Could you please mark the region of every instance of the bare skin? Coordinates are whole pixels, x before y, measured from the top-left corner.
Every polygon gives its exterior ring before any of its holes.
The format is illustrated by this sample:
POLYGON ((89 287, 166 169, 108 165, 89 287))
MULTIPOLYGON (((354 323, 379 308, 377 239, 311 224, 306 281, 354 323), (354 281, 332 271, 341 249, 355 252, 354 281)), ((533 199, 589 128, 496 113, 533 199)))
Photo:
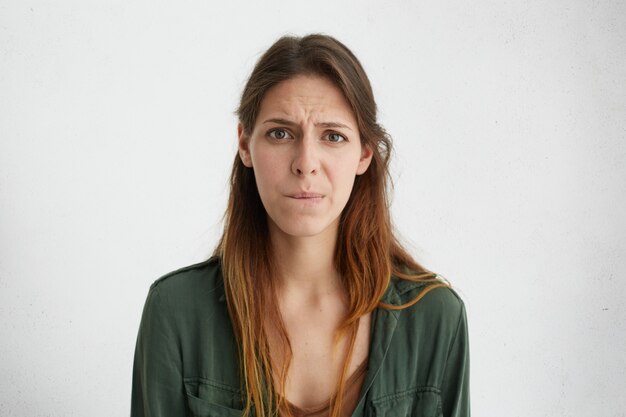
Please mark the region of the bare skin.
MULTIPOLYGON (((299 407, 309 407, 321 404, 335 394, 348 347, 346 336, 334 350, 334 333, 347 314, 346 294, 340 283, 340 277, 333 264, 339 219, 351 193, 355 177, 364 173, 370 165, 372 150, 361 144, 357 122, 350 106, 340 90, 326 78, 299 76, 273 86, 265 95, 253 130, 248 137, 239 124, 239 152, 244 165, 253 169, 260 196, 267 213, 271 242, 278 265, 276 276, 278 304, 292 348, 293 355, 284 391, 288 401, 299 407)), ((348 370, 348 377, 368 356, 371 318, 367 315, 361 318, 354 351, 348 370)), ((267 323, 272 362, 280 364, 284 357, 273 323, 267 323)), ((274 375, 277 382, 280 375, 274 375)))
MULTIPOLYGON (((347 313, 346 299, 339 281, 339 277, 332 265, 331 258, 333 249, 329 250, 327 245, 318 246, 313 242, 312 248, 302 242, 298 245, 290 239, 285 240, 279 239, 282 243, 273 246, 289 248, 289 252, 317 254, 306 258, 312 262, 310 274, 282 275, 278 293, 281 313, 292 348, 292 360, 289 370, 285 390, 286 400, 301 408, 316 406, 329 399, 337 390, 336 382, 340 377, 348 347, 348 340, 347 336, 342 339, 337 347, 333 350, 334 332, 347 313)), ((367 314, 360 320, 354 352, 349 365, 347 378, 351 375, 368 356, 369 350, 371 315, 367 314)), ((274 360, 282 361, 282 353, 275 334, 270 333, 270 349, 274 360)), ((287 259, 281 269, 298 271, 296 263, 290 263, 295 257, 278 255, 277 259, 287 259)))

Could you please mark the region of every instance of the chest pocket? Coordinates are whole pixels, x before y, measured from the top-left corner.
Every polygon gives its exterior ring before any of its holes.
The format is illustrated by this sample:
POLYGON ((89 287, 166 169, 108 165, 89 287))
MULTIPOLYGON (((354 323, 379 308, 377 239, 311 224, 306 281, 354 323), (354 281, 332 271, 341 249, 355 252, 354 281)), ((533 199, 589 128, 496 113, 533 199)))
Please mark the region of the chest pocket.
POLYGON ((377 417, 442 417, 441 399, 438 389, 425 387, 413 389, 390 395, 372 401, 373 415, 377 417))
POLYGON ((184 382, 186 394, 187 405, 189 416, 196 417, 241 417, 243 413, 242 395, 238 389, 213 381, 202 378, 186 378, 184 382))

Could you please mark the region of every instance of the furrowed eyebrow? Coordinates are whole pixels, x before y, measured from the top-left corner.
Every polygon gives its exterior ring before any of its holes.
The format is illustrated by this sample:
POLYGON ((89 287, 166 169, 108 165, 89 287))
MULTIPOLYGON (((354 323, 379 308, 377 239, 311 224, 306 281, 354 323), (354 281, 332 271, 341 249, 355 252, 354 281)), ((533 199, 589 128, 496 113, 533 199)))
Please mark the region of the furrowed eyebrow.
POLYGON ((336 122, 320 122, 322 123, 317 123, 316 126, 320 126, 328 128, 345 128, 349 130, 353 130, 350 127, 344 124, 336 122))
POLYGON ((294 126, 297 125, 296 123, 286 119, 276 118, 272 118, 264 121, 263 123, 271 123, 282 124, 290 126, 294 126))
MULTIPOLYGON (((314 124, 316 126, 320 126, 328 128, 345 128, 349 130, 353 130, 350 127, 342 123, 334 122, 322 122, 314 124)), ((263 123, 270 123, 283 124, 289 126, 295 126, 298 124, 287 119, 277 118, 272 118, 264 121, 263 123)))

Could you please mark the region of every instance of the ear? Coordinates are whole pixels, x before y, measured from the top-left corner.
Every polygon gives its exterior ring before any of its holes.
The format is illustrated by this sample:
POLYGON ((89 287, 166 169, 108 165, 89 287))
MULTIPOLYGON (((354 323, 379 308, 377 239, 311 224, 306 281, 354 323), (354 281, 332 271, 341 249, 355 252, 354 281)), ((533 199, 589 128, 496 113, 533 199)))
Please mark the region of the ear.
POLYGON ((249 145, 249 138, 245 134, 243 126, 240 121, 237 126, 238 142, 238 150, 240 158, 246 167, 251 168, 252 166, 252 162, 250 154, 249 145))
POLYGON ((365 173, 369 166, 373 155, 373 152, 371 148, 368 144, 361 145, 361 157, 357 169, 357 175, 361 175, 361 174, 365 173))

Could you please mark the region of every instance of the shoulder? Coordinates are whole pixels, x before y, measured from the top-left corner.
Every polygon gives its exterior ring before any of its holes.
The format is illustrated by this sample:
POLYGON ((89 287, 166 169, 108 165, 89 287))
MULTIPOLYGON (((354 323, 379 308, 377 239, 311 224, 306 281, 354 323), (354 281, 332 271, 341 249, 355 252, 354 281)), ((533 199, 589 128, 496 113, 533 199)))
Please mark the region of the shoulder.
POLYGON ((204 261, 177 269, 163 275, 154 281, 150 288, 160 287, 160 289, 169 288, 178 288, 187 286, 191 281, 199 279, 213 285, 220 285, 222 281, 217 279, 217 275, 221 276, 220 271, 220 257, 213 256, 204 261))
POLYGON ((432 274, 432 278, 423 281, 419 280, 415 281, 400 278, 393 276, 389 284, 390 288, 388 297, 392 299, 395 298, 397 303, 405 303, 409 302, 417 297, 421 297, 420 301, 440 309, 459 311, 464 308, 464 303, 459 295, 446 280, 436 274, 432 274), (398 297, 392 296, 394 292, 398 297))
POLYGON ((213 257, 205 261, 184 267, 168 273, 157 279, 150 287, 144 307, 142 318, 142 327, 144 333, 155 333, 172 340, 177 340, 189 349, 195 349, 206 345, 203 341, 207 338, 223 337, 231 332, 229 328, 230 324, 225 298, 220 258, 213 257))
POLYGON ((418 281, 393 277, 377 314, 381 324, 376 327, 380 338, 390 337, 388 352, 386 356, 386 372, 394 377, 387 378, 391 385, 383 387, 377 395, 387 396, 404 391, 409 387, 423 387, 441 391, 445 373, 451 358, 459 352, 464 352, 467 346, 465 308, 464 303, 455 290, 450 287, 447 282, 432 273, 428 280, 418 281))
POLYGON ((219 257, 212 257, 205 261, 183 267, 165 274, 154 281, 150 287, 149 294, 149 298, 156 297, 160 299, 162 303, 166 304, 174 308, 188 307, 198 303, 205 303, 213 297, 217 302, 223 296, 223 280, 221 272, 221 263, 219 257))
POLYGON ((464 303, 458 293, 443 281, 421 282, 413 282, 406 280, 393 280, 392 284, 397 294, 397 301, 399 306, 418 300, 414 304, 392 312, 396 319, 396 325, 394 333, 395 349, 394 354, 409 361, 417 369, 431 369, 432 373, 427 375, 415 384, 422 385, 440 387, 442 379, 442 373, 454 348, 464 350, 468 348, 467 321, 464 303), (447 286, 435 286, 445 284, 447 286))
POLYGON ((457 292, 442 279, 438 275, 435 281, 427 282, 415 282, 394 277, 390 283, 397 295, 396 303, 400 305, 408 303, 419 298, 415 304, 400 311, 400 318, 410 322, 414 322, 418 325, 427 326, 432 329, 437 328, 448 332, 455 333, 457 328, 466 320, 465 304, 457 292))

